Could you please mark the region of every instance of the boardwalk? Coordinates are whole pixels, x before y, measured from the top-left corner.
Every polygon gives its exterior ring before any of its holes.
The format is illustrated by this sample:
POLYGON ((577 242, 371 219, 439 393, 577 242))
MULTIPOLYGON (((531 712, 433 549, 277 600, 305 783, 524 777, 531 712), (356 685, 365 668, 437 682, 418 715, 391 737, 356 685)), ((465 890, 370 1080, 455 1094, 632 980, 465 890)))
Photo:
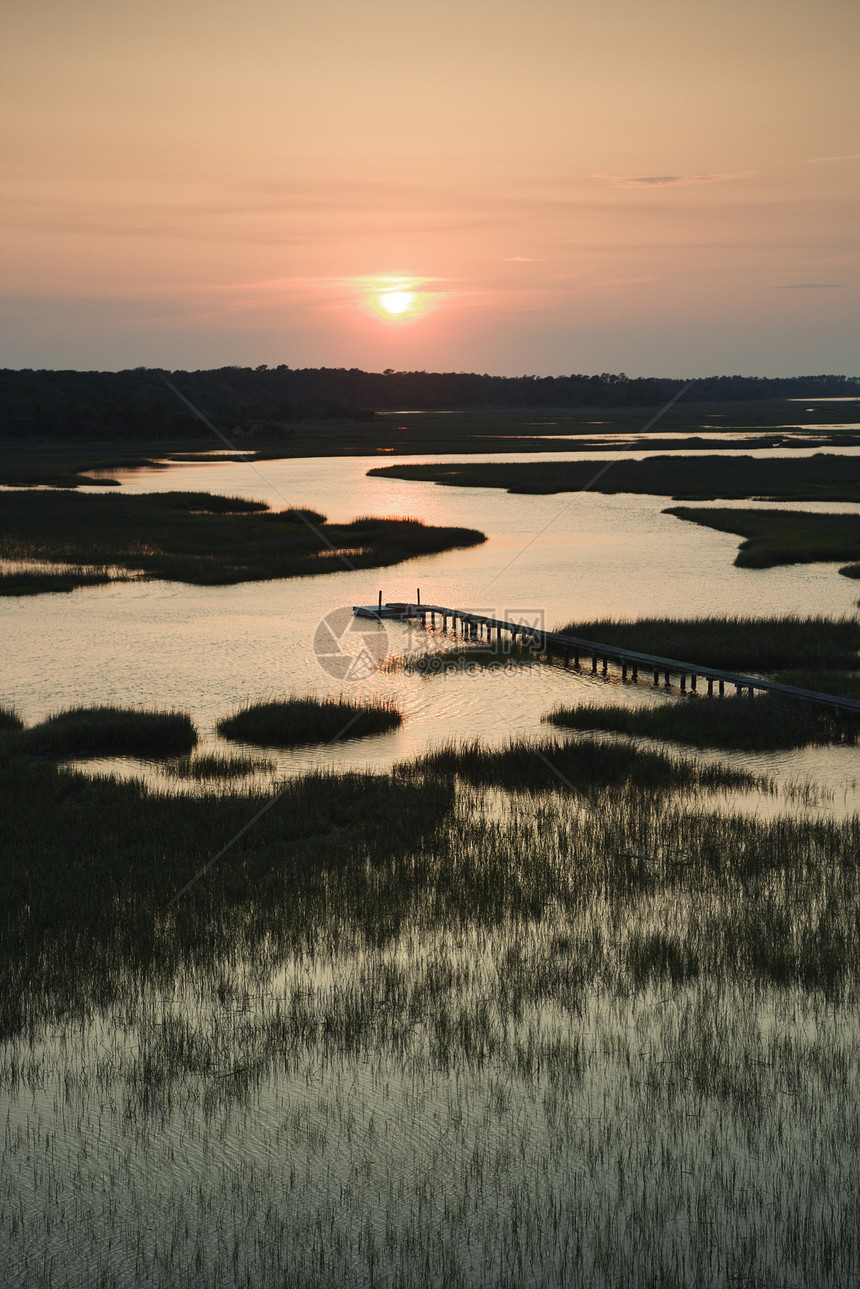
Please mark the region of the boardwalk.
POLYGON ((589 660, 591 673, 607 675, 610 664, 620 669, 622 680, 639 681, 641 672, 653 678, 653 685, 670 687, 674 678, 681 692, 697 692, 700 681, 707 687, 707 695, 724 694, 727 686, 734 687, 736 693, 752 696, 756 691, 772 693, 860 716, 860 701, 661 656, 642 653, 506 620, 493 618, 461 609, 437 605, 396 603, 381 604, 374 606, 355 606, 354 611, 357 616, 418 621, 423 627, 440 625, 469 640, 483 639, 500 641, 503 633, 508 633, 513 644, 525 645, 537 653, 562 657, 565 665, 581 669, 584 659, 589 660))

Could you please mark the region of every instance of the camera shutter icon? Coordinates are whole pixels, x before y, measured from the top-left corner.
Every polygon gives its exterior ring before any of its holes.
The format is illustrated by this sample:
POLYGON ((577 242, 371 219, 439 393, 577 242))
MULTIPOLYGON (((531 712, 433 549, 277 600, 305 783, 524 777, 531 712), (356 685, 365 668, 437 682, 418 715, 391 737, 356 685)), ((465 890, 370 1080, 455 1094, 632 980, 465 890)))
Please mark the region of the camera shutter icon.
POLYGON ((356 683, 377 672, 389 654, 389 640, 384 626, 379 620, 354 616, 352 607, 346 606, 331 611, 316 626, 313 642, 313 651, 319 665, 324 672, 343 683, 356 683))

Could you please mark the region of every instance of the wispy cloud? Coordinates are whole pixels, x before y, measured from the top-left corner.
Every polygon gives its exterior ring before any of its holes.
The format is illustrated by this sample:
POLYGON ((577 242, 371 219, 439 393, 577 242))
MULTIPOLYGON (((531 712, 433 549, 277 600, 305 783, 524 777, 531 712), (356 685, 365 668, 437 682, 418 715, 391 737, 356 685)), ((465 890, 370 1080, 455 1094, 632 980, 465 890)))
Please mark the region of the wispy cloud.
POLYGON ((505 258, 502 262, 509 263, 542 263, 546 260, 542 257, 510 256, 505 258))
POLYGON ((644 284, 652 283, 659 280, 656 274, 648 274, 650 275, 630 276, 623 276, 609 277, 602 280, 598 279, 592 284, 598 288, 622 288, 636 286, 644 284))
POLYGON ((322 194, 315 204, 310 198, 289 202, 240 203, 227 199, 208 202, 92 202, 21 201, 8 203, 1 221, 3 227, 89 236, 141 239, 184 239, 264 245, 284 246, 343 241, 344 235, 384 238, 403 233, 424 236, 473 232, 485 233, 488 228, 501 227, 508 217, 494 203, 473 201, 471 205, 448 208, 438 202, 416 200, 398 209, 387 201, 369 202, 363 207, 322 194))
POLYGON ((681 187, 722 182, 747 177, 753 172, 745 171, 728 173, 704 173, 681 175, 613 176, 607 175, 595 175, 595 177, 606 181, 617 187, 628 188, 648 188, 681 187))
POLYGON ((856 160, 860 160, 860 153, 839 155, 815 157, 807 159, 807 164, 811 164, 823 162, 836 162, 856 160))
POLYGON ((776 289, 820 290, 818 289, 841 289, 846 285, 845 283, 809 282, 795 282, 797 283, 779 284, 776 289))

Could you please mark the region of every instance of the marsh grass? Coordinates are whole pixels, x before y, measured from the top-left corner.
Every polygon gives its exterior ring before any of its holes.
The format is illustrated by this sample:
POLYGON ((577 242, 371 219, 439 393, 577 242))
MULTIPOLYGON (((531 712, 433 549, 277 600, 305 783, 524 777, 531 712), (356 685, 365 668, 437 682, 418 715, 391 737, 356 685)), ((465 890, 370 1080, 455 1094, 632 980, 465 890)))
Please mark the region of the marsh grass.
POLYGON ((237 755, 224 755, 214 753, 194 756, 186 756, 168 762, 162 766, 163 773, 173 778, 204 780, 217 780, 249 776, 262 772, 273 771, 276 767, 276 763, 265 758, 237 755))
POLYGON ((857 722, 824 709, 774 695, 766 694, 754 698, 734 696, 721 698, 691 697, 650 708, 628 708, 619 705, 560 707, 544 716, 544 721, 558 727, 579 730, 600 730, 707 748, 738 749, 757 751, 794 748, 856 739, 857 722))
POLYGON ((860 619, 853 617, 834 619, 815 616, 788 615, 766 618, 725 615, 720 617, 615 619, 611 618, 572 622, 558 630, 581 638, 705 666, 746 673, 767 673, 790 669, 796 674, 816 670, 822 673, 829 669, 856 669, 860 658, 860 619))
POLYGON ((265 747, 284 747, 366 737, 396 729, 402 722, 402 715, 392 703, 383 700, 372 702, 357 703, 341 698, 292 697, 288 699, 252 704, 217 722, 217 731, 224 738, 265 747))
POLYGON ((55 1014, 115 998, 127 971, 134 977, 175 971, 183 961, 208 961, 266 938, 298 945, 316 932, 307 919, 329 887, 353 892, 359 915, 370 926, 398 916, 395 905, 388 908, 388 883, 377 889, 375 863, 400 872, 406 894, 410 865, 403 852, 446 817, 454 785, 412 776, 311 776, 282 787, 277 808, 264 813, 250 833, 245 825, 271 798, 254 793, 225 790, 215 798, 151 793, 139 782, 88 778, 5 749, 0 786, 6 853, 0 1033, 22 1022, 32 1009, 55 1014), (171 914, 161 914, 173 896, 232 837, 238 838, 228 861, 186 894, 171 914), (366 870, 368 845, 376 858, 366 870))
POLYGON ((433 773, 442 776, 455 775, 472 784, 498 787, 508 791, 527 790, 540 792, 613 788, 617 790, 629 788, 659 793, 700 788, 748 789, 753 788, 768 790, 770 780, 732 767, 682 759, 661 752, 640 750, 629 744, 617 744, 591 738, 559 739, 538 741, 514 740, 508 745, 497 749, 485 749, 477 740, 471 744, 452 744, 425 754, 422 764, 433 773))
MULTIPOLYGON (((860 555, 860 516, 853 514, 805 512, 801 511, 675 507, 664 512, 684 520, 720 531, 738 534, 744 537, 734 562, 738 567, 759 568, 802 563, 856 560, 860 555)), ((856 500, 860 498, 836 495, 829 500, 856 500)), ((852 577, 851 572, 842 567, 839 572, 852 577)))
POLYGON ((107 568, 97 569, 81 566, 71 566, 58 571, 52 571, 44 569, 9 572, 0 572, 0 596, 32 595, 53 592, 68 592, 81 588, 108 584, 115 581, 128 579, 115 576, 107 568))
MULTIPOLYGON (((712 814, 675 804, 671 783, 725 783, 728 777, 694 766, 671 775, 651 754, 595 745, 587 762, 557 759, 587 798, 587 804, 533 755, 543 774, 526 776, 516 748, 480 760, 471 748, 429 756, 387 775, 314 775, 284 785, 276 806, 243 831, 268 797, 226 791, 213 799, 152 794, 139 783, 96 780, 19 757, 7 759, 1 781, 6 850, 0 1031, 11 1035, 44 1018, 89 1011, 192 964, 209 971, 244 954, 273 966, 298 954, 347 951, 349 944, 395 948, 408 928, 499 927, 513 920, 584 920, 562 957, 579 981, 618 977, 617 938, 653 921, 686 952, 694 953, 702 972, 733 976, 753 968, 768 979, 819 981, 834 989, 860 976, 860 926, 856 919, 858 819, 839 824, 712 814), (515 795, 512 812, 498 821, 475 812, 476 789, 457 785, 489 781, 496 791, 506 778, 515 795), (232 836, 237 840, 219 864, 169 909, 170 900, 232 836), (647 769, 637 775, 628 768, 638 759, 647 769)), ((527 971, 520 988, 533 990, 542 973, 527 971)), ((369 1025, 376 1025, 377 1006, 371 997, 366 1004, 369 1025)), ((544 973, 546 999, 552 998, 551 978, 544 973)))
POLYGON ((197 732, 189 716, 176 712, 142 711, 105 706, 75 708, 55 715, 20 732, 16 749, 29 755, 54 759, 75 757, 128 756, 151 758, 173 756, 191 749, 197 743, 197 732))
POLYGON ((14 708, 4 708, 0 705, 0 733, 17 733, 23 729, 24 725, 23 721, 14 708))
POLYGON ((251 831, 239 832, 268 799, 255 794, 176 798, 10 756, 2 767, 0 798, 7 851, 0 947, 0 1085, 9 1101, 0 1207, 13 1283, 39 1253, 57 1284, 139 1282, 318 1286, 384 1284, 690 1286, 712 1283, 715 1266, 726 1283, 843 1285, 852 1282, 860 1253, 856 1216, 856 1153, 860 1145, 856 1008, 860 993, 860 823, 706 813, 662 783, 654 790, 592 761, 587 808, 575 793, 524 784, 515 748, 500 758, 468 747, 408 763, 385 775, 316 775, 292 782, 251 831), (169 910, 168 900, 234 835, 236 845, 169 910), (508 808, 484 812, 484 776, 508 808))
MULTIPOLYGON (((74 565, 109 565, 157 578, 206 586, 285 578, 344 570, 343 552, 350 567, 361 568, 385 566, 423 555, 484 542, 484 534, 472 529, 430 527, 415 519, 365 517, 348 524, 328 524, 324 516, 308 509, 271 512, 264 503, 204 493, 117 494, 29 491, 0 493, 0 557, 19 560, 41 560, 74 565)), ((32 579, 28 584, 32 594, 40 588, 32 579)))
MULTIPOLYGON (((513 493, 546 494, 590 490, 605 493, 641 493, 696 500, 753 498, 792 501, 860 501, 860 462, 859 458, 820 453, 804 458, 766 458, 698 453, 684 456, 610 460, 491 463, 400 464, 370 469, 369 474, 455 486, 501 488, 513 493)), ((856 552, 841 558, 856 558, 856 552)), ((835 555, 818 558, 840 558, 835 555)))
POLYGON ((9 1170, 0 1198, 13 1277, 38 1235, 56 1283, 173 1283, 326 1289, 375 1285, 546 1289, 582 1284, 608 1286, 799 1285, 838 1289, 853 1282, 858 1246, 853 1200, 857 1125, 852 1032, 844 1029, 845 1011, 776 990, 717 988, 697 978, 673 986, 662 973, 624 999, 574 987, 554 1022, 525 999, 515 1020, 516 986, 531 965, 565 959, 522 926, 523 953, 506 961, 503 946, 487 938, 435 943, 413 970, 377 953, 335 960, 348 995, 339 1009, 334 992, 291 978, 268 1004, 242 983, 220 1007, 215 996, 167 999, 134 1027, 140 1050, 83 1034, 60 1055, 15 1051, 19 1116, 5 1136, 9 1170), (377 1025, 351 1050, 347 1037, 367 1015, 358 1008, 363 994, 377 1002, 377 1025), (400 1026, 395 1018, 408 1000, 417 1019, 400 1026), (326 1020, 335 1027, 329 1040, 315 1026, 326 1020), (269 1055, 264 1074, 248 1057, 269 1055), (509 995, 501 985, 507 967, 514 987, 509 995))
POLYGON ((811 669, 793 669, 779 670, 772 673, 772 678, 779 682, 816 691, 860 700, 860 672, 855 668, 849 670, 811 669))

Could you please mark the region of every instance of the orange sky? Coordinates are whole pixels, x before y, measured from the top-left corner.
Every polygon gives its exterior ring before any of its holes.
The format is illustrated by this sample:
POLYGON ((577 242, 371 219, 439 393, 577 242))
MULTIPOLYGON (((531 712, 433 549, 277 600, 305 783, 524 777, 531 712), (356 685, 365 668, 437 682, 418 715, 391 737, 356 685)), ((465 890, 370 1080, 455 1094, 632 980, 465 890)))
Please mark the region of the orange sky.
POLYGON ((860 15, 858 0, 295 0, 124 3, 101 0, 7 0, 3 37, 3 365, 102 369, 154 364, 174 368, 256 363, 549 374, 600 371, 659 374, 858 372, 860 135, 857 85, 860 15), (407 306, 389 313, 379 295, 395 291, 407 306))

